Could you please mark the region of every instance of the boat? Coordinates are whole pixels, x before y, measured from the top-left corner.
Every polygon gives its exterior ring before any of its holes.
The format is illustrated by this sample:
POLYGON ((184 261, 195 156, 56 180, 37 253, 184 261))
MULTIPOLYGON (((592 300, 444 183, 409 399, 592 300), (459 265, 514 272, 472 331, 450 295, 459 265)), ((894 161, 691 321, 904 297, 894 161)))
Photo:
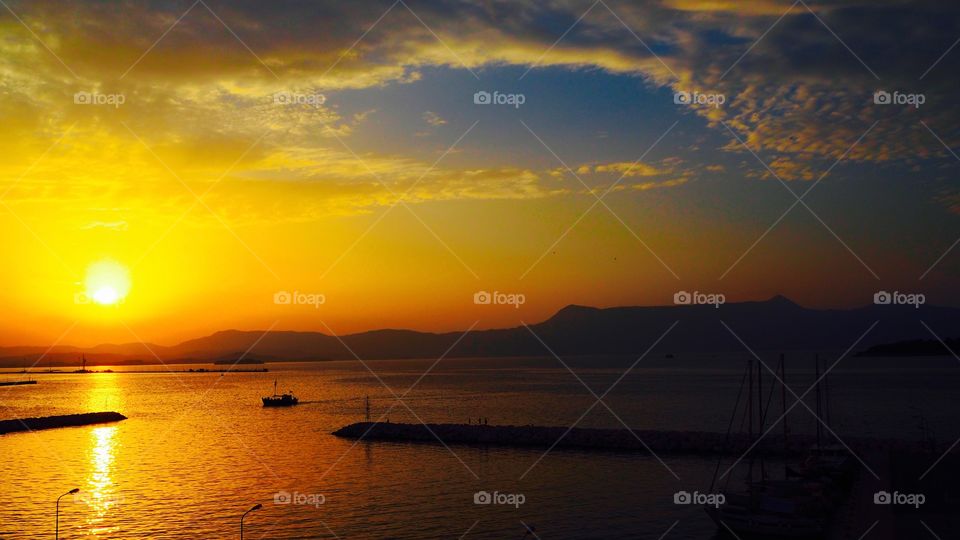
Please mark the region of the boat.
MULTIPOLYGON (((761 480, 753 481, 754 459, 751 455, 749 463, 749 475, 744 491, 724 491, 725 503, 715 506, 706 506, 704 510, 721 531, 729 531, 739 538, 821 538, 832 510, 830 506, 840 498, 843 488, 829 475, 811 474, 823 472, 817 467, 805 468, 803 475, 799 475, 785 465, 785 479, 779 480, 767 477, 762 455, 760 459, 761 480)), ((768 412, 763 402, 761 366, 757 365, 756 380, 757 394, 755 399, 752 371, 752 361, 748 361, 744 378, 749 381, 745 412, 748 423, 748 438, 754 439, 754 418, 759 421, 759 433, 763 432, 763 425, 768 412), (756 398, 756 409, 752 406, 756 398)), ((786 395, 783 387, 782 396, 784 412, 784 445, 786 451, 788 429, 786 425, 786 395)), ((779 367, 782 382, 785 378, 785 365, 782 355, 779 367)), ((736 418, 740 395, 734 408, 736 418)), ((711 490, 717 480, 715 475, 711 490)))
POLYGON ((284 407, 297 405, 299 402, 298 398, 291 392, 280 394, 277 393, 277 382, 275 379, 274 386, 274 394, 271 396, 262 397, 263 407, 284 407))
POLYGON ((92 373, 92 371, 87 370, 86 367, 87 362, 85 356, 86 355, 82 355, 82 368, 78 370, 75 370, 74 373, 92 373))

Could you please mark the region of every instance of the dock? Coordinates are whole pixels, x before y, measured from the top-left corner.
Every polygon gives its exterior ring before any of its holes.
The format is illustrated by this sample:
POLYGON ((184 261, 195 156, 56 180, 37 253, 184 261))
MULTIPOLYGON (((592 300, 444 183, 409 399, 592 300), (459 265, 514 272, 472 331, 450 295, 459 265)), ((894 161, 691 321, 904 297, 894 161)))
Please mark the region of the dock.
MULTIPOLYGON (((359 422, 342 427, 332 434, 339 437, 363 440, 423 443, 437 443, 437 437, 447 444, 457 444, 514 447, 561 448, 584 450, 600 450, 634 452, 653 452, 666 455, 743 455, 756 441, 745 434, 726 435, 721 433, 689 431, 607 429, 577 428, 537 426, 506 426, 462 424, 420 424, 359 422)), ((756 455, 773 456, 803 456, 817 443, 814 436, 791 435, 788 446, 784 445, 782 437, 770 434, 750 451, 756 455)), ((901 441, 860 438, 850 438, 847 442, 854 448, 890 448, 901 445, 901 441)))
POLYGON ((73 427, 116 422, 127 418, 118 412, 96 412, 92 413, 26 418, 20 419, 0 420, 0 436, 10 433, 43 430, 65 427, 73 427))

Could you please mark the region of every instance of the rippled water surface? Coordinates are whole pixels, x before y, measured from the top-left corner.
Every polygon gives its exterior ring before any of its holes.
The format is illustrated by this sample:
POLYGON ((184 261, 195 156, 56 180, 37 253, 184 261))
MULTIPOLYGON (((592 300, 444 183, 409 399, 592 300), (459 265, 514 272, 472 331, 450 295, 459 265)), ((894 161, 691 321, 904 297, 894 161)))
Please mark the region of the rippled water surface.
MULTIPOLYGON (((402 405, 395 405, 390 390, 402 395, 433 364, 433 360, 368 362, 377 378, 358 362, 269 364, 270 373, 122 373, 68 373, 36 374, 36 386, 0 387, 0 417, 9 418, 110 410, 129 416, 121 423, 0 436, 0 538, 52 538, 57 496, 76 486, 81 493, 61 499, 60 538, 238 538, 241 514, 256 502, 264 505, 245 519, 245 538, 523 538, 527 524, 542 538, 661 538, 712 538, 716 531, 700 508, 673 505, 673 492, 707 488, 716 463, 712 460, 628 454, 537 450, 360 442, 339 439, 329 434, 340 426, 364 419, 364 396, 370 396, 373 419, 383 415, 395 422, 464 422, 486 416, 490 424, 536 424, 569 426, 580 418, 580 426, 651 428, 725 431, 739 387, 743 358, 644 361, 604 399, 617 416, 598 405, 583 417, 596 399, 557 359, 444 360, 417 383, 402 405), (289 409, 262 409, 258 398, 271 392, 275 378, 283 389, 293 389, 304 403, 289 409), (473 504, 475 491, 524 495, 521 507, 473 504), (277 492, 289 492, 302 501, 324 504, 274 504, 277 492)), ((833 423, 840 435, 919 437, 919 418, 944 439, 955 439, 960 421, 951 397, 960 382, 960 367, 938 360, 875 361, 845 360, 830 379, 833 423)), ((574 372, 599 395, 615 382, 634 359, 580 359, 570 360, 574 372)), ((788 383, 801 394, 814 379, 809 367, 788 372, 788 383)), ((814 420, 800 408, 789 419, 794 430, 810 429, 814 420)), ((0 380, 17 380, 24 375, 6 372, 0 380)))

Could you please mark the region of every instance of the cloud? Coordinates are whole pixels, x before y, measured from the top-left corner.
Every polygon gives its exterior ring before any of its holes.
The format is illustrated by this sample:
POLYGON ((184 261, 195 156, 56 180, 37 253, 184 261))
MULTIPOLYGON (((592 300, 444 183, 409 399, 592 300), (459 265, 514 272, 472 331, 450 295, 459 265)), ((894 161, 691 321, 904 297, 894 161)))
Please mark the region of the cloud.
POLYGON ((785 12, 790 6, 790 2, 785 6, 783 1, 773 0, 665 0, 663 5, 674 9, 693 12, 726 12, 738 14, 763 15, 779 15, 785 12))
POLYGON ((431 111, 427 111, 423 114, 423 118, 426 123, 431 126, 436 127, 447 124, 447 121, 438 115, 438 114, 431 111))
MULTIPOLYGON (((311 221, 323 216, 361 214, 394 204, 401 197, 410 204, 457 200, 539 199, 570 193, 569 187, 546 179, 550 174, 516 166, 462 167, 375 152, 356 154, 346 149, 310 144, 295 137, 277 139, 287 144, 269 144, 257 133, 225 135, 197 134, 197 138, 174 141, 137 132, 121 134, 111 129, 77 126, 32 167, 0 163, 0 192, 10 207, 61 208, 46 220, 61 220, 85 230, 127 230, 128 219, 113 216, 136 216, 143 219, 173 220, 180 217, 202 197, 203 204, 233 224, 290 221, 311 221), (205 152, 215 154, 214 159, 203 159, 205 152)), ((207 211, 190 212, 188 219, 212 222, 207 211)))
MULTIPOLYGON (((960 22, 960 11, 921 1, 910 6, 895 1, 882 5, 852 2, 833 2, 817 9, 816 18, 800 4, 771 29, 775 17, 745 17, 729 35, 745 38, 738 48, 718 45, 701 36, 690 40, 691 49, 710 50, 710 54, 696 60, 683 71, 691 77, 670 83, 674 90, 720 93, 727 98, 722 107, 691 107, 687 108, 730 139, 724 149, 753 160, 743 145, 727 132, 728 126, 784 180, 816 180, 837 160, 883 164, 910 163, 945 154, 919 121, 950 134, 948 140, 956 144, 956 135, 949 132, 948 124, 960 117, 960 107, 954 98, 956 84, 948 79, 957 66, 957 58, 947 57, 920 81, 921 77, 955 39, 947 28, 960 22), (883 91, 924 94, 927 102, 921 107, 874 104, 874 91, 883 91), (898 40, 887 39, 891 35, 901 36, 898 40)), ((757 161, 757 176, 771 176, 757 161)), ((725 20, 726 14, 713 14, 709 20, 725 20)))
POLYGON ((672 180, 641 182, 643 183, 634 184, 630 187, 635 190, 644 191, 652 189, 675 187, 680 186, 687 183, 689 179, 687 178, 677 178, 672 180))
POLYGON ((667 172, 656 167, 645 163, 635 162, 618 162, 616 163, 609 163, 596 165, 592 167, 592 172, 599 173, 618 173, 626 178, 640 176, 644 177, 661 175, 667 172))
POLYGON ((956 214, 960 214, 960 193, 950 192, 937 196, 936 198, 940 203, 947 207, 949 211, 956 214))
POLYGON ((81 227, 81 229, 86 230, 104 229, 107 230, 121 232, 129 230, 129 224, 125 221, 114 221, 110 222, 94 221, 81 227))
MULTIPOLYGON (((854 162, 910 163, 948 154, 920 123, 922 119, 952 147, 960 146, 960 136, 952 128, 960 118, 954 78, 960 59, 954 51, 934 64, 956 39, 960 8, 933 1, 899 2, 827 1, 812 6, 816 14, 787 0, 668 0, 640 3, 609 1, 583 13, 588 6, 565 0, 529 3, 459 0, 418 2, 396 5, 385 15, 392 2, 209 2, 184 13, 190 4, 12 1, 9 6, 43 39, 51 54, 5 10, 0 15, 0 90, 6 96, 0 106, 10 136, 0 139, 0 150, 24 167, 40 152, 22 134, 54 136, 78 119, 118 138, 130 136, 118 121, 123 119, 176 168, 192 166, 199 155, 225 169, 238 147, 265 134, 264 143, 245 160, 308 159, 281 148, 315 149, 354 133, 366 120, 366 113, 343 114, 336 92, 421 81, 425 69, 439 66, 480 70, 508 65, 534 68, 595 69, 639 78, 652 90, 714 92, 727 97, 721 107, 677 107, 681 114, 696 115, 729 142, 721 149, 753 158, 727 131, 728 126, 784 180, 815 180, 839 158, 854 162), (79 90, 123 93, 127 102, 116 110, 72 106, 72 94, 79 90), (925 93, 926 103, 920 108, 874 105, 872 95, 877 90, 925 93), (304 102, 280 108, 270 98, 278 92, 327 95, 327 102, 316 107, 304 102)), ((446 121, 431 111, 422 118, 432 127, 446 121)), ((645 177, 656 173, 641 166, 627 175, 645 177)), ((121 147, 92 150, 106 159, 121 147)), ((755 176, 770 175, 758 163, 755 176)))

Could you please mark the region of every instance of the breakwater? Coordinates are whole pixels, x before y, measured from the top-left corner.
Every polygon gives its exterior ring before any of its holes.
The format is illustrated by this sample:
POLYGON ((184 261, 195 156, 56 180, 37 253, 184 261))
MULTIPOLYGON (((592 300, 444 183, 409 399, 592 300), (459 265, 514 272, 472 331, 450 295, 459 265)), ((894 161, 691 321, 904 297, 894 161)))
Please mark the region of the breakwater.
POLYGON ((112 369, 101 369, 71 370, 67 371, 59 369, 27 371, 19 371, 14 373, 21 374, 29 374, 30 376, 43 375, 86 374, 116 373, 121 374, 169 374, 208 373, 264 373, 269 372, 268 368, 202 368, 176 369, 158 369, 124 370, 116 371, 112 369))
POLYGON ((38 383, 34 380, 25 380, 23 381, 0 381, 0 386, 10 386, 29 385, 33 385, 38 383))
MULTIPOLYGON (((517 447, 561 448, 587 450, 654 452, 661 454, 719 455, 724 454, 741 455, 749 449, 756 455, 785 456, 806 454, 816 443, 814 436, 792 435, 785 446, 782 436, 769 435, 753 446, 756 438, 745 434, 727 435, 720 433, 689 431, 643 430, 576 428, 537 426, 509 426, 450 424, 414 424, 360 422, 342 427, 332 434, 339 437, 377 441, 436 443, 438 438, 447 444, 460 444, 517 447)), ((862 438, 851 438, 845 442, 856 448, 871 448, 897 446, 899 442, 862 438)))
POLYGON ((32 431, 65 427, 71 427, 114 422, 126 419, 125 415, 115 412, 97 412, 78 414, 4 420, 0 420, 0 435, 17 432, 32 431))

